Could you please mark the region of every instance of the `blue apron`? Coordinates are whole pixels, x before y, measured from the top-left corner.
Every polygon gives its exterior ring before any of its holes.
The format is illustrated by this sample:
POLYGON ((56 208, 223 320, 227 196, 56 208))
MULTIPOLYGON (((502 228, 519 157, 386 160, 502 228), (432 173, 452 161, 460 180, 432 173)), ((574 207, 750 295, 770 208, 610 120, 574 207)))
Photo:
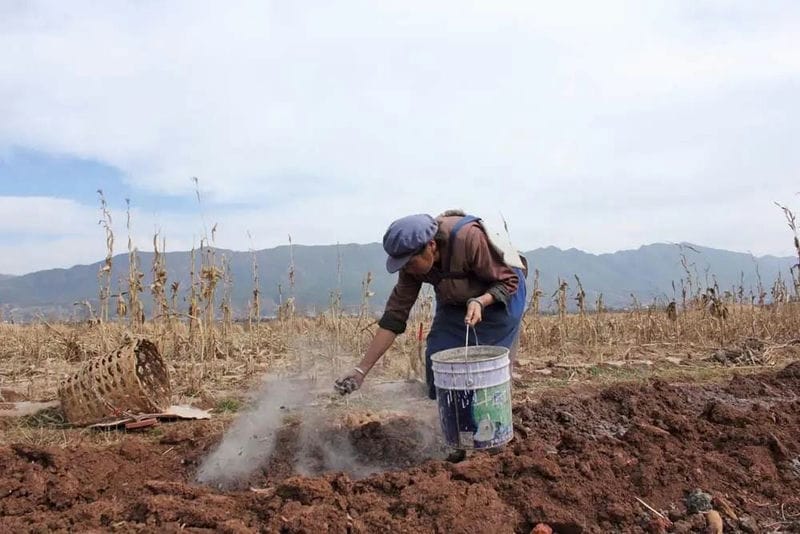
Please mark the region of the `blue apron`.
MULTIPOLYGON (((513 268, 519 278, 519 284, 516 292, 510 296, 507 307, 498 302, 484 308, 481 321, 469 332, 468 345, 482 345, 503 346, 510 349, 517 338, 526 303, 526 288, 524 271, 518 268, 513 268)), ((443 350, 464 346, 467 339, 465 321, 466 305, 441 304, 437 302, 436 311, 430 332, 427 337, 426 358, 426 378, 429 398, 436 399, 436 389, 434 383, 431 355, 443 350)), ((466 224, 479 219, 473 216, 466 216, 457 223, 450 235, 450 243, 454 243, 455 234, 466 224)))

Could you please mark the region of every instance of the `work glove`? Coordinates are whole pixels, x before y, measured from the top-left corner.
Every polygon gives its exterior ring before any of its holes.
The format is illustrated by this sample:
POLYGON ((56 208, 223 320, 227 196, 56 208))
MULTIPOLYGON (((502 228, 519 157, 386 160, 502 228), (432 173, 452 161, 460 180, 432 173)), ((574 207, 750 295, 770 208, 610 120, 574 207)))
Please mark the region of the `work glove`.
POLYGON ((334 389, 342 395, 347 395, 359 389, 363 383, 364 377, 363 375, 354 369, 334 382, 334 389))

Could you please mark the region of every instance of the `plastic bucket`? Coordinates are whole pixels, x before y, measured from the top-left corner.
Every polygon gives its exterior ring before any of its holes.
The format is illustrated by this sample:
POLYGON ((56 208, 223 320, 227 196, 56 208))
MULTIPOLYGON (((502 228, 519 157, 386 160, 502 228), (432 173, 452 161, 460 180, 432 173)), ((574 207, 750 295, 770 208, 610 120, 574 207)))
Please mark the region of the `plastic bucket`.
POLYGON ((509 348, 497 346, 473 346, 450 349, 434 353, 431 357, 441 425, 446 443, 455 449, 482 449, 496 447, 507 444, 513 437, 509 348))

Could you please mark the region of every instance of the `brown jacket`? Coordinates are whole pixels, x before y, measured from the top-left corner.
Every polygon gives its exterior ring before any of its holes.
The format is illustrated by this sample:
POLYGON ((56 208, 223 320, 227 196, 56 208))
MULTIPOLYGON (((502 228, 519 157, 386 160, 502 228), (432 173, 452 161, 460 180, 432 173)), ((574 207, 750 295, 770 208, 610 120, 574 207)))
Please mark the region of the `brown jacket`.
POLYGON ((426 275, 413 275, 401 270, 396 284, 386 304, 384 314, 378 323, 381 327, 399 334, 405 331, 409 314, 418 296, 422 283, 429 283, 434 286, 437 304, 464 305, 469 298, 477 297, 487 292, 493 295, 497 304, 506 305, 510 296, 516 292, 519 283, 524 283, 513 269, 505 264, 490 244, 486 235, 477 222, 468 223, 461 228, 456 235, 454 243, 450 243, 450 232, 462 216, 444 216, 436 219, 439 224, 439 232, 436 239, 439 244, 440 260, 426 275), (449 264, 449 275, 444 272, 449 264))

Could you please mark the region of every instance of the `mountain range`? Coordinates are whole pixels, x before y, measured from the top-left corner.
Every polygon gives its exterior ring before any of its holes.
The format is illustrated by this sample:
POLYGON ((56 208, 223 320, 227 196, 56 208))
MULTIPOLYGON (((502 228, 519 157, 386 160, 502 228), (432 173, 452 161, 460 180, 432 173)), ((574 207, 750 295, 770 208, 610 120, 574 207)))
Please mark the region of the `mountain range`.
MULTIPOLYGON (((600 293, 607 308, 626 308, 635 299, 646 304, 658 299, 662 303, 681 296, 681 280, 691 279, 694 288, 716 285, 723 291, 742 285, 745 291, 756 293, 759 275, 767 293, 778 276, 790 281, 790 268, 798 258, 766 256, 756 258, 749 254, 716 249, 685 243, 679 245, 658 243, 608 254, 591 254, 575 249, 563 250, 552 246, 524 252, 531 268, 527 281, 529 288, 533 285, 534 269, 540 272, 539 284, 542 290, 541 308, 544 312, 554 307, 552 296, 562 279, 567 282, 570 307, 574 306, 578 274, 586 294, 587 304, 591 309, 600 293)), ((381 310, 397 276, 384 271, 385 253, 379 243, 319 246, 283 246, 251 252, 213 249, 216 265, 220 266, 223 256, 229 267, 231 303, 235 317, 245 317, 253 290, 253 263, 257 264, 263 316, 274 314, 280 301, 293 297, 298 311, 312 313, 327 309, 334 294, 340 294, 342 306, 349 311, 359 310, 364 292, 368 291, 370 311, 377 313, 381 310), (369 272, 370 283, 364 286, 369 272), (294 266, 290 281, 290 264, 294 266)), ((62 269, 50 269, 17 276, 0 275, 0 309, 4 319, 27 320, 40 316, 63 319, 81 317, 87 307, 75 304, 87 301, 96 309, 98 297, 98 272, 103 262, 62 269)), ((190 252, 169 252, 164 255, 168 278, 167 286, 178 281, 178 306, 185 310, 190 280, 190 252)), ((118 254, 112 260, 112 293, 127 291, 128 254, 118 254)), ((144 273, 142 299, 148 311, 153 303, 148 290, 152 280, 153 252, 138 252, 140 268, 144 273)), ((216 302, 221 302, 223 283, 219 280, 216 302)), ((200 256, 198 252, 195 271, 199 270, 200 256)))

